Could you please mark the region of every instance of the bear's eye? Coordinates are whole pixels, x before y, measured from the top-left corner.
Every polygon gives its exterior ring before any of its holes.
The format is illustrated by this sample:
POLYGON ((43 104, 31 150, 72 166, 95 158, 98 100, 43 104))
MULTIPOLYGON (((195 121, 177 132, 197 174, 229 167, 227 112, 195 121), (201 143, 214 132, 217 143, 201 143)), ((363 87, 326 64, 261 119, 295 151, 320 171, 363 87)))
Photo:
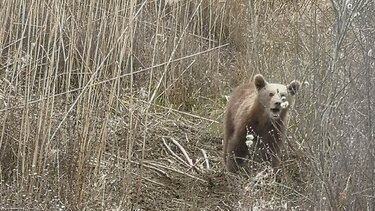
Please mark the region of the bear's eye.
POLYGON ((275 96, 274 95, 274 93, 270 92, 269 95, 271 97, 275 96))

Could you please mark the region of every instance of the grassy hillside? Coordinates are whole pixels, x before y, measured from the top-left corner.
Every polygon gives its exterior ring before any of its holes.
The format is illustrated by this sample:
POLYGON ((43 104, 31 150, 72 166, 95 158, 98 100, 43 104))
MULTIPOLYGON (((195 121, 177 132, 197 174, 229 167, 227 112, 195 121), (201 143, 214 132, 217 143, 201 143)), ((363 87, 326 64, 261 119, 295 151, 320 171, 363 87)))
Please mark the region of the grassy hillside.
POLYGON ((71 210, 334 210, 375 210, 375 163, 374 120, 375 66, 375 2, 366 0, 296 1, 195 0, 45 1, 0 0, 0 197, 0 209, 71 210), (285 84, 297 78, 304 84, 291 114, 288 137, 283 151, 282 182, 277 184, 267 166, 252 175, 231 176, 224 172, 222 154, 222 120, 227 97, 237 85, 249 81, 255 73, 262 73, 268 80, 285 84))

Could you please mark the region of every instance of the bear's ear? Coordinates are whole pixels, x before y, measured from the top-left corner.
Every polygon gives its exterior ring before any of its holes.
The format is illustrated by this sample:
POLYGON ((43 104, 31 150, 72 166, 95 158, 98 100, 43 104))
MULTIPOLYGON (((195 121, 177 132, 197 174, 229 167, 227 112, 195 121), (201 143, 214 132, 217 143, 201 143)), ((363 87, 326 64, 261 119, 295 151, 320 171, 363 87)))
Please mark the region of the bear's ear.
POLYGON ((289 92, 292 96, 296 94, 298 91, 300 87, 300 82, 296 80, 294 80, 288 85, 287 86, 288 94, 289 92))
POLYGON ((254 76, 254 82, 257 89, 258 90, 259 90, 265 87, 267 83, 264 78, 261 74, 258 74, 254 76))

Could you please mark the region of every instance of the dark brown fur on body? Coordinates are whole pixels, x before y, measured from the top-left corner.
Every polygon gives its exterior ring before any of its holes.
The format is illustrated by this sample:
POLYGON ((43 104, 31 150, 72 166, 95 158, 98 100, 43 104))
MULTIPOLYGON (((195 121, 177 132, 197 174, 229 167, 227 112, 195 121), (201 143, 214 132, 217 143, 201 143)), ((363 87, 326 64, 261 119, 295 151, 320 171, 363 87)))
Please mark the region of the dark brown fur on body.
MULTIPOLYGON (((267 83, 261 75, 256 75, 252 83, 239 86, 235 90, 230 98, 224 119, 224 158, 227 170, 230 172, 236 172, 243 159, 249 154, 249 150, 246 144, 246 135, 251 134, 254 136, 253 143, 255 147, 254 155, 252 155, 255 160, 266 161, 270 162, 272 167, 277 168, 280 164, 280 157, 283 136, 285 135, 288 108, 280 110, 278 118, 271 118, 270 115, 271 110, 270 106, 261 103, 269 98, 259 95, 261 89, 263 96, 265 91, 267 83), (262 100, 258 99, 262 96, 262 100), (262 85, 262 78, 264 83, 262 85), (261 79, 259 84, 259 79, 261 79)), ((289 91, 294 91, 289 97, 295 94, 299 87, 299 82, 293 82, 284 88, 289 91)), ((276 85, 282 88, 283 85, 276 85)))

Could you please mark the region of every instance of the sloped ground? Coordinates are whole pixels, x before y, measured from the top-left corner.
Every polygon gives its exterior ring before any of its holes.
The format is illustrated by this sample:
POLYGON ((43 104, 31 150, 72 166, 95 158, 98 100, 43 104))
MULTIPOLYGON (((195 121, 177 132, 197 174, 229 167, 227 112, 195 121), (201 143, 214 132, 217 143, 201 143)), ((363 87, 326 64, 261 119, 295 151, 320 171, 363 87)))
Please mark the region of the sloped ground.
MULTIPOLYGON (((131 162, 133 179, 131 183, 131 205, 133 210, 241 210, 254 209, 263 210, 267 209, 274 210, 286 210, 292 207, 296 207, 297 201, 304 200, 297 194, 303 195, 288 185, 303 186, 303 182, 296 180, 301 179, 299 175, 292 179, 291 175, 283 175, 284 183, 280 184, 276 183, 270 169, 266 167, 262 167, 252 175, 247 175, 243 172, 241 176, 230 175, 224 171, 222 155, 221 121, 211 120, 173 110, 164 109, 154 109, 148 120, 149 126, 146 134, 144 159, 141 160, 142 136, 145 131, 141 131, 134 136, 136 141, 134 148, 136 159, 131 162), (288 201, 292 198, 296 201, 288 201)), ((114 140, 123 141, 130 134, 122 128, 118 131, 114 131, 114 140)), ((289 174, 292 169, 297 167, 295 160, 290 159, 289 166, 283 168, 289 174)), ((109 161, 117 156, 107 152, 102 162, 109 161)), ((145 114, 141 111, 133 114, 144 118, 145 114)))
MULTIPOLYGON (((132 162, 132 170, 134 171, 133 190, 131 189, 133 209, 149 210, 227 210, 231 208, 233 202, 238 195, 230 185, 227 180, 227 175, 223 172, 221 152, 222 152, 221 137, 211 135, 209 129, 214 124, 220 124, 210 122, 201 118, 190 117, 180 112, 173 110, 163 109, 158 113, 155 111, 150 115, 148 121, 150 125, 147 132, 145 143, 145 149, 144 159, 137 159, 132 162)), ((129 132, 123 129, 115 133, 119 140, 126 138, 129 132)), ((135 138, 137 140, 142 139, 142 136, 145 131, 141 131, 135 138)), ((142 149, 142 143, 137 141, 135 148, 142 149)), ((140 153, 134 157, 141 157, 141 152, 137 150, 140 153)), ((112 156, 107 154, 107 159, 112 156)))

